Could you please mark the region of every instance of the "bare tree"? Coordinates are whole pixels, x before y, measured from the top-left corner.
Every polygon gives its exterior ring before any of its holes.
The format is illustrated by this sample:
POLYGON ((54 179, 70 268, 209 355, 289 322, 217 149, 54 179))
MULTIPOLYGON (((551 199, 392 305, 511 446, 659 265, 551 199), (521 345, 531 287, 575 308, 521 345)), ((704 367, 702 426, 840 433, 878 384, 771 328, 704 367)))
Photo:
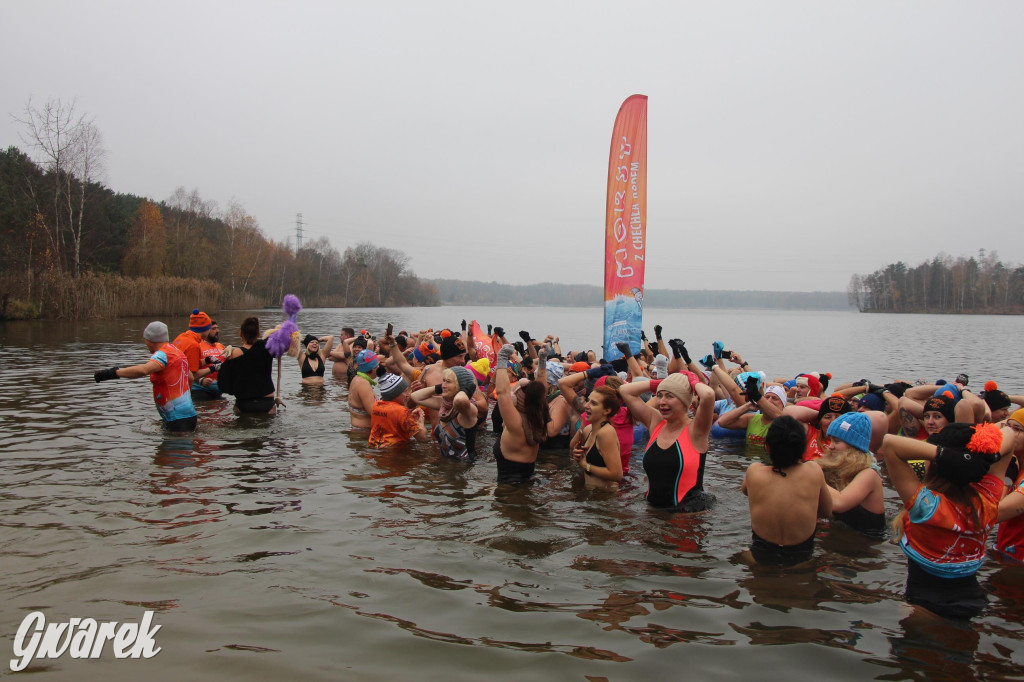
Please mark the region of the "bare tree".
POLYGON ((27 129, 21 139, 37 153, 40 164, 52 174, 54 182, 52 222, 46 228, 51 247, 58 256, 57 261, 58 270, 63 267, 62 258, 65 252, 61 216, 63 207, 70 202, 66 187, 70 179, 72 160, 75 155, 74 147, 77 143, 78 130, 84 121, 84 117, 75 115, 75 102, 65 103, 59 100, 49 100, 40 108, 35 108, 30 97, 24 108, 24 118, 12 117, 27 129))
POLYGON ((69 181, 72 176, 77 175, 78 182, 77 193, 78 211, 74 211, 70 181, 68 194, 69 226, 72 234, 74 270, 76 278, 81 275, 81 249, 86 195, 90 185, 95 183, 103 176, 106 151, 103 146, 102 135, 91 119, 81 121, 75 133, 75 138, 71 151, 69 181))

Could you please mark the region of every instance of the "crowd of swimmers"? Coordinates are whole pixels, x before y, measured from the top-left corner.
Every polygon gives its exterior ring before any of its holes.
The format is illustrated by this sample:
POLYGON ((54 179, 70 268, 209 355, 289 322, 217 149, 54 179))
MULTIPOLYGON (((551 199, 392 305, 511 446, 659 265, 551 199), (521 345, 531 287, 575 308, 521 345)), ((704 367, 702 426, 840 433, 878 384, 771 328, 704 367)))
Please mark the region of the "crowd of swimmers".
MULTIPOLYGON (((990 532, 999 525, 992 550, 1009 561, 1024 561, 1024 395, 1009 395, 990 380, 976 393, 964 374, 931 383, 895 379, 883 384, 864 379, 831 387, 831 374, 811 371, 792 377, 770 376, 718 341, 707 355, 694 362, 681 339, 664 340, 661 327, 655 325, 653 342, 641 334, 639 353, 619 342, 612 362, 587 349, 562 349, 555 335, 538 339, 522 330, 513 344, 502 328, 461 321, 461 328, 394 333, 391 326, 379 337, 346 326, 337 337, 305 335, 297 356, 302 383, 323 383, 329 362, 332 376, 348 384, 348 405, 353 433, 363 432, 371 447, 389 447, 412 440, 436 443, 441 455, 469 462, 477 460, 477 435, 491 424, 498 483, 519 484, 531 479, 540 448, 567 449, 587 488, 615 490, 629 471, 646 476, 646 502, 653 507, 679 513, 705 512, 716 500, 703 483, 710 440, 735 437, 764 450, 763 461, 750 464, 741 486, 749 502, 752 533, 750 552, 756 562, 790 566, 811 558, 818 519, 830 517, 870 537, 891 534, 908 558, 907 600, 946 617, 969 618, 979 613, 987 601, 975 575, 987 555, 990 532), (904 507, 894 520, 885 518, 883 469, 904 507)), ((255 316, 242 322, 240 347, 222 345, 215 320, 195 309, 185 330, 171 342, 166 324, 153 321, 142 335, 151 356, 145 363, 96 371, 95 380, 150 377, 157 408, 168 431, 189 432, 197 427, 193 399, 234 395, 236 413, 274 413, 280 403, 272 376, 273 363, 255 316)))

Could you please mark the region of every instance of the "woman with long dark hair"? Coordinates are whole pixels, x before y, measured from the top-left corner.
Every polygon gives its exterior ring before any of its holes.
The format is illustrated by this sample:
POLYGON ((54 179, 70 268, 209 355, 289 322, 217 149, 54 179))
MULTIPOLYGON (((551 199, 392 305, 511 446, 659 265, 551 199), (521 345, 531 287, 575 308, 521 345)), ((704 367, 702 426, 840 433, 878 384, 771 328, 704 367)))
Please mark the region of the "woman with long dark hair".
POLYGON ((889 434, 884 436, 881 451, 885 457, 890 478, 905 506, 895 523, 901 549, 908 556, 907 602, 924 607, 945 617, 967 619, 979 614, 986 606, 986 597, 975 576, 985 558, 987 536, 997 520, 999 502, 1004 492, 1003 479, 1014 440, 1012 432, 1007 434, 992 424, 968 424, 955 422, 946 426, 926 442, 889 434), (911 460, 925 460, 929 465, 922 485, 910 464, 911 460))
POLYGON ((617 489, 623 475, 619 440, 611 420, 622 406, 622 400, 617 391, 609 386, 601 386, 594 389, 587 398, 583 409, 589 423, 575 434, 570 445, 570 450, 576 463, 581 467, 587 488, 617 489))
POLYGON ((503 418, 503 427, 500 437, 495 441, 493 452, 497 463, 499 483, 521 483, 529 480, 534 471, 540 444, 547 438, 547 424, 550 420, 544 383, 531 381, 521 388, 514 398, 508 370, 509 361, 516 348, 510 344, 506 344, 498 351, 496 360, 495 387, 497 402, 503 418))

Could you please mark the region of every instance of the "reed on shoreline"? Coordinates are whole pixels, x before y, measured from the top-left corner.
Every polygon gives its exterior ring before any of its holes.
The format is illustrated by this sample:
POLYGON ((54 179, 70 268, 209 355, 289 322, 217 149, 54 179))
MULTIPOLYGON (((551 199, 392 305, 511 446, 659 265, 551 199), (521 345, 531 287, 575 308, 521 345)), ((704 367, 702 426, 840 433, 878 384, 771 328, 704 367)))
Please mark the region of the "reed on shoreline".
POLYGON ((221 285, 217 281, 169 277, 147 278, 133 278, 110 274, 85 274, 79 277, 46 273, 35 278, 29 299, 19 298, 11 292, 28 290, 26 283, 14 281, 9 276, 0 280, 0 319, 30 319, 39 317, 65 319, 113 318, 139 316, 165 316, 198 307, 210 311, 220 311, 223 297, 221 285))

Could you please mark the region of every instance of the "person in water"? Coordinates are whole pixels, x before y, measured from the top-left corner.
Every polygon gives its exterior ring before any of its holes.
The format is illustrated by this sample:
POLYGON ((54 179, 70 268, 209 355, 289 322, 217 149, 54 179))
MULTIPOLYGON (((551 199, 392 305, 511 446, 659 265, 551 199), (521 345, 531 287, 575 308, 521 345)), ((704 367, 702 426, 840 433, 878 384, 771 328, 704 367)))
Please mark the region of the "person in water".
POLYGON ((479 422, 477 405, 472 398, 477 392, 477 383, 471 372, 464 367, 456 366, 444 370, 442 374, 442 383, 432 387, 421 388, 412 393, 411 398, 416 405, 437 411, 439 415, 438 423, 432 430, 432 435, 440 446, 442 454, 446 456, 467 461, 476 460, 476 436, 479 422))
POLYGON ((1005 425, 1013 435, 1014 441, 1012 458, 1007 470, 1007 480, 1010 484, 1004 497, 999 503, 998 512, 999 526, 995 545, 995 549, 1008 559, 1015 562, 1024 562, 1024 463, 1024 409, 1018 409, 1005 420, 1005 425))
POLYGON ((185 356, 189 369, 192 374, 193 386, 200 387, 194 383, 217 373, 220 365, 205 363, 202 347, 203 342, 208 343, 210 334, 213 327, 213 322, 207 314, 195 308, 189 318, 189 328, 174 339, 173 343, 185 356))
POLYGON ((333 361, 332 368, 332 377, 339 379, 348 380, 348 373, 349 365, 354 355, 352 349, 352 341, 355 336, 355 330, 351 327, 343 327, 338 338, 338 345, 328 354, 327 358, 333 361))
POLYGON ((540 445, 546 437, 549 418, 546 397, 546 387, 540 382, 530 381, 518 391, 521 401, 521 407, 513 396, 508 369, 510 360, 516 349, 510 344, 504 344, 497 354, 495 368, 495 389, 498 407, 502 415, 503 425, 500 436, 494 441, 493 452, 496 460, 498 483, 510 483, 515 484, 527 482, 533 475, 540 445))
POLYGON ((718 423, 720 427, 728 429, 744 429, 748 446, 763 446, 765 436, 772 421, 781 414, 787 403, 786 391, 780 386, 772 385, 762 391, 761 381, 750 373, 745 373, 744 382, 746 402, 720 416, 718 423))
POLYGON ((411 410, 405 405, 409 394, 409 383, 405 378, 395 374, 384 374, 379 381, 381 399, 375 402, 371 409, 371 426, 368 445, 375 447, 395 445, 407 442, 414 439, 420 442, 426 442, 429 436, 425 424, 425 416, 422 410, 418 408, 411 410))
POLYGON ((570 445, 570 450, 576 463, 583 471, 586 488, 616 489, 623 476, 622 461, 619 438, 611 421, 623 405, 621 398, 616 390, 605 384, 594 389, 587 398, 583 408, 588 423, 574 435, 570 445))
POLYGON ((265 346, 265 339, 260 338, 260 326, 258 317, 248 317, 243 322, 240 329, 240 335, 243 340, 241 347, 233 349, 230 355, 220 368, 219 384, 222 391, 234 395, 236 400, 233 410, 235 414, 249 413, 274 415, 277 410, 277 402, 275 398, 275 388, 272 377, 273 359, 265 346))
POLYGON ((713 416, 714 392, 708 385, 689 378, 690 372, 673 374, 658 383, 640 379, 622 386, 620 393, 636 421, 648 427, 650 438, 643 455, 642 464, 648 480, 647 501, 653 507, 674 511, 689 513, 708 510, 716 498, 703 490, 703 477, 713 416), (640 396, 649 391, 654 390, 655 406, 646 403, 640 396), (697 403, 693 418, 688 415, 696 395, 697 403))
POLYGON ((217 399, 223 397, 218 384, 218 370, 221 364, 230 354, 230 349, 220 342, 219 327, 216 320, 211 320, 211 327, 206 337, 199 344, 202 360, 202 366, 210 368, 212 372, 194 381, 192 385, 193 399, 204 397, 217 399))
POLYGON ((928 442, 890 434, 884 436, 881 451, 885 458, 890 478, 906 509, 895 521, 900 546, 908 559, 906 601, 948 618, 968 619, 977 615, 985 608, 987 601, 976 575, 985 558, 987 538, 998 517, 998 506, 1004 492, 1003 477, 1010 459, 1001 449, 1015 444, 1012 432, 1007 436, 993 424, 951 423, 928 442), (926 460, 928 464, 923 485, 909 463, 913 460, 926 460))
POLYGON ((836 418, 851 411, 850 405, 844 396, 837 393, 822 400, 816 411, 812 406, 813 402, 800 405, 789 405, 784 408, 783 414, 793 417, 805 425, 807 436, 807 448, 803 457, 807 460, 815 460, 827 453, 830 440, 827 434, 828 428, 836 418))
POLYGON ((348 403, 352 428, 361 430, 372 428, 371 411, 377 399, 375 388, 377 384, 377 370, 379 366, 379 357, 376 351, 364 347, 355 356, 354 360, 357 371, 349 383, 348 403))
POLYGON ((754 463, 749 466, 740 489, 748 497, 752 531, 750 550, 757 563, 790 565, 809 560, 813 554, 814 538, 818 518, 828 516, 832 510, 832 498, 821 469, 816 461, 804 461, 803 457, 806 446, 806 436, 803 426, 791 416, 781 416, 773 421, 765 436, 765 448, 771 464, 754 463))
POLYGON ((859 412, 849 412, 841 415, 832 421, 827 432, 829 439, 826 454, 817 461, 828 483, 832 501, 832 516, 864 534, 879 537, 884 535, 886 527, 883 482, 874 457, 869 451, 872 428, 871 420, 866 414, 859 412))
POLYGON ((175 433, 185 433, 194 431, 197 425, 197 415, 192 401, 190 389, 192 381, 187 359, 180 349, 170 343, 167 326, 163 322, 153 321, 143 331, 143 340, 151 355, 147 362, 123 368, 116 366, 94 372, 94 380, 98 382, 122 378, 131 379, 149 377, 152 384, 154 400, 166 430, 175 433))
POLYGON ((324 384, 325 362, 334 344, 334 337, 330 335, 323 337, 317 337, 311 334, 307 334, 303 341, 305 352, 299 354, 298 361, 300 368, 302 384, 319 385, 324 384))

